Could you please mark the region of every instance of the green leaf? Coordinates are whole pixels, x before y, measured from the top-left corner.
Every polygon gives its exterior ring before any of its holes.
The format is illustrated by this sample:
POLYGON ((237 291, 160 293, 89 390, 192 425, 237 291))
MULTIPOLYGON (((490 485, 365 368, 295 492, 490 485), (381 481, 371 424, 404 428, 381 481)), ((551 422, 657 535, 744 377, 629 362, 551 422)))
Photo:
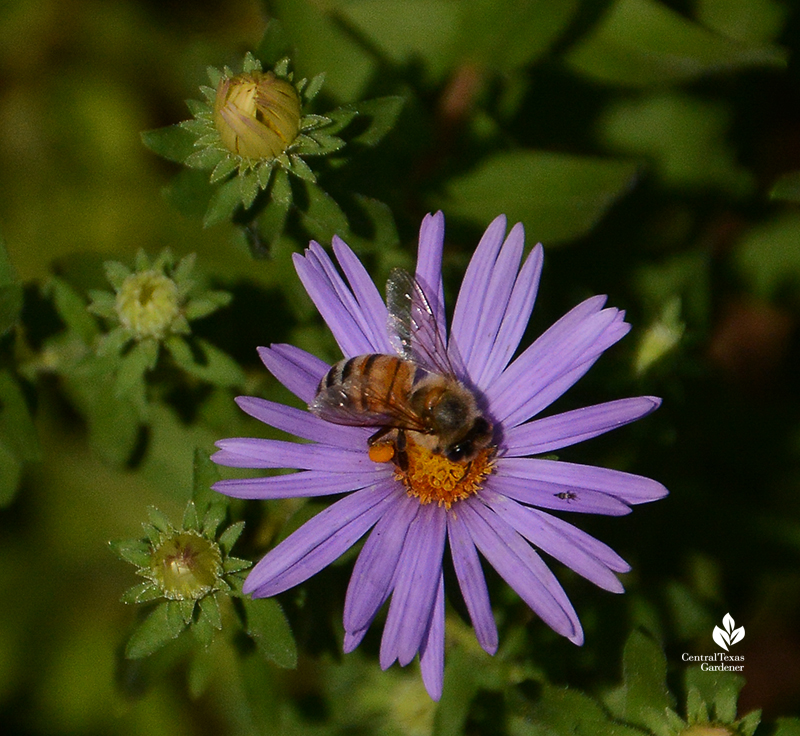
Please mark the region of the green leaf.
POLYGON ((52 277, 48 284, 56 310, 68 329, 77 334, 84 344, 90 345, 99 332, 97 324, 87 309, 87 303, 68 283, 57 277, 52 277))
POLYGON ((217 188, 210 184, 208 174, 204 171, 189 169, 182 169, 167 186, 162 189, 162 193, 166 200, 182 214, 187 217, 201 219, 209 207, 209 202, 212 196, 216 192, 217 188))
POLYGON ((202 520, 202 529, 205 534, 209 536, 215 535, 220 525, 225 518, 227 513, 227 498, 219 494, 214 494, 219 500, 210 504, 202 520))
POLYGON ((174 528, 168 516, 155 506, 149 506, 147 509, 147 513, 151 524, 159 531, 163 533, 172 533, 174 528))
POLYGON ((0 508, 8 506, 13 500, 16 494, 22 475, 22 464, 19 458, 4 441, 0 438, 0 508))
POLYGON ((184 315, 187 320, 191 321, 203 318, 211 314, 230 303, 232 296, 229 292, 217 291, 204 291, 201 297, 190 300, 184 309, 184 315))
MULTIPOLYGON (((212 171, 209 180, 213 184, 224 179, 237 168, 238 162, 231 156, 226 156, 221 158, 212 171)), ((201 169, 205 167, 197 167, 201 169)))
POLYGON ((800 203, 800 171, 794 171, 780 177, 771 189, 769 194, 770 198, 774 199, 800 203))
POLYGON ((334 6, 321 4, 315 0, 276 0, 270 4, 270 13, 280 18, 292 47, 296 50, 296 58, 303 58, 303 67, 310 76, 326 71, 325 84, 326 93, 340 100, 356 99, 363 94, 363 88, 374 73, 374 60, 371 55, 349 30, 343 27, 340 16, 343 5, 334 6))
POLYGON ((154 368, 158 357, 158 343, 152 339, 147 339, 136 343, 121 359, 115 383, 115 395, 118 399, 130 401, 142 411, 146 405, 146 387, 145 374, 154 368))
POLYGON ((358 228, 360 232, 366 227, 363 237, 354 233, 349 234, 348 244, 384 254, 394 250, 399 246, 400 242, 399 236, 391 209, 384 203, 378 200, 357 194, 354 198, 365 220, 365 224, 358 228))
POLYGON ((139 659, 150 655, 170 641, 178 637, 185 627, 181 611, 180 601, 169 601, 158 605, 134 632, 126 645, 125 656, 129 659, 139 659))
POLYGON ((200 448, 195 448, 193 461, 192 500, 197 507, 199 513, 204 514, 210 503, 217 500, 221 496, 211 491, 211 486, 219 480, 219 472, 217 466, 211 460, 208 452, 200 448))
POLYGON ((149 567, 151 555, 151 547, 145 540, 117 540, 109 542, 110 549, 122 560, 141 568, 145 568, 149 567))
POLYGON ((623 652, 623 684, 621 689, 610 698, 608 704, 615 716, 625 721, 645 728, 649 726, 653 710, 661 712, 673 706, 672 699, 666 684, 666 658, 659 644, 643 632, 634 630, 628 638, 623 652))
POLYGON ((218 188, 211 198, 203 222, 204 227, 208 227, 230 219, 241 204, 242 198, 240 178, 235 177, 218 188))
MULTIPOLYGON (((251 256, 255 259, 261 259, 268 258, 280 238, 283 234, 290 207, 291 202, 280 202, 273 198, 269 200, 256 219, 251 225, 243 230, 251 256)), ((284 170, 277 169, 276 173, 284 170)))
POLYGON ((0 436, 8 449, 17 459, 23 462, 34 462, 39 460, 41 455, 38 434, 20 386, 12 374, 6 370, 0 370, 0 436))
POLYGON ((609 717, 597 702, 578 690, 562 689, 547 685, 543 689, 541 697, 531 709, 530 718, 536 723, 549 729, 553 734, 574 734, 578 736, 643 736, 640 729, 623 725, 609 717))
POLYGON ((291 172, 298 177, 306 181, 313 183, 316 181, 316 177, 314 173, 305 161, 299 155, 293 155, 290 157, 291 165, 291 172))
POLYGON ((800 736, 800 719, 796 718, 778 718, 776 721, 776 729, 773 736, 800 736))
POLYGON ((730 126, 730 113, 728 107, 717 102, 710 102, 680 92, 666 92, 631 100, 621 100, 609 106, 600 122, 601 135, 612 150, 628 155, 643 155, 651 158, 656 175, 669 186, 692 190, 715 188, 737 197, 751 194, 755 182, 752 173, 737 163, 736 153, 726 140, 730 126))
POLYGON ((179 337, 172 336, 164 344, 179 367, 201 380, 220 386, 242 386, 244 382, 244 374, 236 361, 210 343, 202 339, 193 340, 193 345, 197 348, 194 352, 185 340, 179 337))
POLYGON ((288 623, 278 602, 274 598, 256 599, 245 597, 242 601, 246 617, 246 632, 253 638, 262 654, 280 667, 294 669, 297 664, 297 654, 295 642, 288 623))
POLYGON ((0 235, 0 336, 8 332, 17 321, 23 305, 23 291, 22 286, 18 281, 6 250, 4 239, 0 235))
POLYGON ((114 395, 110 385, 110 376, 100 381, 87 379, 73 380, 70 384, 87 419, 90 447, 102 457, 113 464, 123 464, 130 458, 138 439, 140 426, 138 414, 130 401, 119 399, 114 395))
POLYGON ((145 146, 155 153, 167 159, 181 164, 195 150, 194 146, 195 136, 178 124, 142 132, 141 137, 145 146))
MULTIPOLYGON (((377 145, 382 139, 395 125, 405 103, 405 98, 398 96, 386 96, 345 106, 345 109, 354 111, 358 117, 358 123, 366 126, 363 131, 348 141, 370 147, 377 145)), ((324 132, 328 133, 327 128, 324 132)))
POLYGON ((309 101, 313 100, 319 92, 324 84, 326 74, 323 72, 313 77, 306 88, 303 91, 304 98, 309 101))
POLYGON ((272 184, 271 195, 272 200, 278 204, 288 206, 292 204, 293 198, 290 180, 288 173, 283 167, 276 167, 272 184))
POLYGON ((216 632, 222 629, 222 621, 219 606, 216 595, 207 595, 198 602, 199 612, 197 619, 192 625, 192 630, 199 640, 204 646, 208 646, 212 641, 216 632))
POLYGON ((228 527, 218 539, 218 543, 222 550, 227 554, 231 551, 231 549, 243 531, 245 525, 244 521, 239 521, 228 527))
POLYGON ((196 505, 191 500, 185 508, 181 524, 182 529, 198 532, 200 531, 200 521, 196 505))
POLYGON ((328 155, 342 149, 345 145, 345 141, 338 136, 330 135, 320 132, 308 134, 307 137, 311 139, 307 149, 298 152, 307 155, 328 155))
POLYGON ((270 18, 268 22, 264 33, 254 53, 255 57, 261 61, 265 69, 271 68, 279 61, 290 53, 291 45, 282 25, 276 18, 270 18))
POLYGON ((195 151, 184 160, 185 165, 199 170, 215 169, 223 161, 234 160, 225 152, 213 147, 206 147, 195 151))
POLYGON ((205 693, 209 686, 218 675, 219 660, 217 651, 213 647, 209 648, 195 649, 191 658, 187 675, 187 684, 190 697, 195 700, 205 693))
POLYGON ((160 591, 150 582, 143 582, 125 591, 120 598, 121 602, 127 605, 134 605, 151 601, 161 597, 160 591))
POLYGON ((567 55, 567 63, 576 71, 588 77, 610 83, 638 87, 691 80, 706 75, 759 66, 784 67, 787 62, 787 52, 773 45, 749 45, 725 37, 699 26, 655 0, 617 0, 598 26, 567 55))
POLYGON ((399 65, 408 65, 414 62, 422 64, 425 72, 425 82, 429 84, 441 82, 454 66, 462 52, 458 44, 462 9, 459 0, 406 0, 400 3, 389 0, 362 0, 361 2, 342 4, 338 12, 394 64, 399 65))
POLYGON ((88 292, 91 301, 87 308, 91 313, 109 320, 114 320, 118 318, 116 310, 116 300, 115 295, 107 291, 91 289, 88 292))
POLYGON ((531 238, 550 243, 578 238, 591 230, 609 208, 629 187, 637 169, 634 162, 585 157, 539 151, 521 150, 495 154, 485 159, 472 171, 450 182, 443 196, 434 199, 433 209, 443 208, 450 216, 458 216, 482 227, 500 213, 505 213, 511 223, 522 220, 531 238))
POLYGON ((573 19, 581 4, 578 0, 560 0, 556 2, 532 2, 528 0, 507 0, 501 3, 494 0, 474 0, 461 4, 461 19, 457 43, 458 49, 465 49, 468 61, 477 66, 485 66, 507 74, 518 68, 528 66, 547 52, 573 19))
POLYGON ((777 39, 783 29, 790 7, 777 0, 698 0, 696 7, 697 20, 707 27, 727 37, 751 44, 765 43, 777 39))
POLYGON ((295 197, 295 206, 299 209, 304 225, 311 235, 318 240, 328 242, 335 233, 345 238, 348 229, 348 225, 346 217, 337 203, 322 189, 316 184, 303 180, 301 185, 306 197, 304 203, 299 197, 295 197))
MULTIPOLYGON (((708 706, 710 718, 725 722, 734 722, 737 714, 737 701, 740 692, 745 683, 745 678, 735 672, 720 672, 704 671, 699 667, 688 667, 685 673, 685 684, 687 692, 694 690, 698 693, 701 700, 708 706)), ((687 709, 687 715, 691 721, 693 716, 687 709)))
POLYGON ((740 277, 753 293, 765 300, 776 299, 782 293, 795 293, 800 283, 800 214, 793 210, 752 228, 746 232, 739 243, 734 247, 733 260, 740 277))

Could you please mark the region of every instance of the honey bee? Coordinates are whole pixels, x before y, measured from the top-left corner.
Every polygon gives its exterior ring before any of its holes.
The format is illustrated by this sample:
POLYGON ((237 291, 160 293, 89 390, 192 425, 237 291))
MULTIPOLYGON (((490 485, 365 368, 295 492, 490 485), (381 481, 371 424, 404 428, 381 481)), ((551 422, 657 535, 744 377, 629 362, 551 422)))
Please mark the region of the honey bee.
POLYGON ((389 312, 389 331, 397 354, 365 354, 342 360, 333 365, 320 381, 315 398, 309 406, 310 411, 323 419, 338 424, 379 428, 369 439, 370 457, 377 461, 393 461, 403 470, 407 465, 406 451, 407 434, 412 432, 415 443, 456 463, 467 464, 492 441, 493 425, 480 409, 475 393, 456 377, 433 309, 419 281, 402 269, 394 269, 386 286, 389 312))

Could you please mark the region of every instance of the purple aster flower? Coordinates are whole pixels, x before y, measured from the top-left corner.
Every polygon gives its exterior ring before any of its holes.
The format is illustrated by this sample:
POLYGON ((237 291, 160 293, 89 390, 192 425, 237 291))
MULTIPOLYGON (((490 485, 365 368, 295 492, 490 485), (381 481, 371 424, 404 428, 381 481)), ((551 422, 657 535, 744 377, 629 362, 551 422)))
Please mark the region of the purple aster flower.
MULTIPOLYGON (((535 418, 585 374, 601 354, 630 330, 620 309, 604 308, 605 296, 595 296, 574 307, 512 361, 534 306, 544 251, 538 244, 522 263, 524 231, 519 223, 506 235, 506 217, 497 217, 485 232, 468 267, 446 334, 441 268, 445 218, 439 213, 425 217, 420 232, 416 280, 424 288, 437 331, 419 351, 453 366, 457 379, 472 392, 493 428, 492 443, 465 464, 451 461, 411 431, 400 463, 399 439, 386 459, 369 439, 378 428, 332 423, 318 415, 255 397, 239 397, 238 406, 258 420, 309 442, 240 438, 220 440, 214 462, 234 467, 298 469, 294 474, 220 481, 214 489, 236 498, 263 499, 346 494, 272 549, 250 572, 243 590, 255 597, 273 596, 302 582, 335 560, 371 529, 354 566, 344 607, 344 650, 350 652, 359 644, 379 610, 391 597, 380 647, 380 666, 385 669, 397 660, 404 667, 419 653, 423 681, 432 699, 441 697, 444 661, 444 590, 442 559, 448 545, 463 598, 480 645, 491 655, 498 649, 498 634, 480 561, 481 554, 545 623, 577 645, 584 641, 580 622, 562 587, 540 556, 542 551, 605 590, 624 591, 615 573, 626 573, 631 567, 606 545, 549 512, 625 515, 632 505, 661 499, 668 491, 655 480, 619 471, 535 457, 583 441, 645 416, 658 407, 661 399, 645 396, 618 400, 541 418, 535 418)), ((334 237, 333 250, 345 279, 319 244, 312 242, 304 255, 294 256, 298 275, 347 358, 372 354, 396 355, 398 340, 388 308, 359 260, 342 240, 334 237)), ((291 344, 258 349, 267 370, 304 402, 312 405, 331 366, 291 344)))

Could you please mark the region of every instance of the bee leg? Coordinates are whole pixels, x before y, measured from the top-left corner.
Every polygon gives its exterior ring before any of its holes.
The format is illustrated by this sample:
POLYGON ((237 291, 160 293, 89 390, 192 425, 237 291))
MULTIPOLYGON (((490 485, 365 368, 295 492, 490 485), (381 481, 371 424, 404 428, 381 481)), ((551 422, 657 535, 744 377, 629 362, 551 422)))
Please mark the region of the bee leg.
POLYGON ((408 470, 408 465, 407 444, 405 431, 402 429, 398 429, 395 445, 396 454, 395 459, 396 463, 400 470, 404 472, 408 470))
POLYGON ((382 427, 369 437, 368 441, 368 445, 372 446, 379 442, 381 439, 391 431, 392 431, 392 427, 382 427))

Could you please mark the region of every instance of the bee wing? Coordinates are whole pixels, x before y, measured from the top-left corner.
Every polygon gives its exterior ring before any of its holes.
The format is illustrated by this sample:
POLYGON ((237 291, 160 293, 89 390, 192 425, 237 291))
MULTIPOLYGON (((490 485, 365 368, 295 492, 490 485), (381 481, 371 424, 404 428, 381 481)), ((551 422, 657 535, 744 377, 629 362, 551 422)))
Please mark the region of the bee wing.
POLYGON ((337 424, 355 426, 399 428, 421 432, 427 432, 426 427, 420 417, 404 404, 376 392, 366 380, 355 378, 338 385, 327 387, 321 390, 309 406, 310 411, 324 420, 337 424), (369 409, 362 408, 354 405, 351 395, 361 396, 369 409))
POLYGON ((398 352, 427 371, 444 375, 455 376, 455 372, 449 358, 443 335, 430 302, 418 280, 405 269, 396 268, 391 271, 387 284, 387 303, 389 315, 389 334, 393 345, 398 352))

